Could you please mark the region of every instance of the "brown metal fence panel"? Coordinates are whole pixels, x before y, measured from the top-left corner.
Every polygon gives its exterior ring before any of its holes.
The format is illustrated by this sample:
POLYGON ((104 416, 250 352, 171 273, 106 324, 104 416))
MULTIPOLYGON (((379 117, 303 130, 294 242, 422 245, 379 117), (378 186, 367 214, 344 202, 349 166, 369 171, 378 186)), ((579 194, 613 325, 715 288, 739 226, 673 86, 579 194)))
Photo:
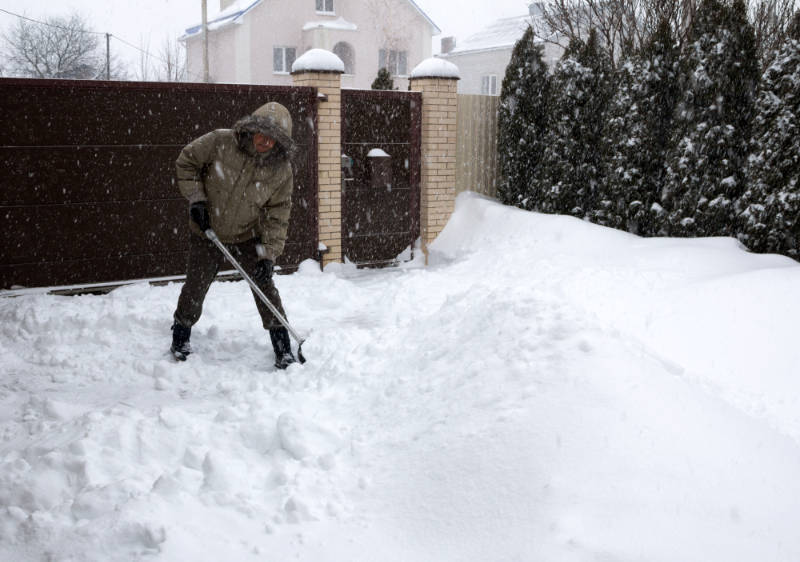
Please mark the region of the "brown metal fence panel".
POLYGON ((344 258, 361 265, 383 265, 392 263, 403 250, 414 243, 419 234, 421 122, 422 95, 415 92, 342 90, 342 149, 344 154, 352 160, 352 170, 343 170, 342 216, 342 241, 344 258))
POLYGON ((4 222, 4 235, 0 247, 0 288, 79 285, 184 274, 185 270, 188 229, 187 203, 176 190, 174 161, 185 144, 210 130, 228 127, 269 100, 283 103, 293 115, 294 136, 300 148, 293 162, 296 176, 292 215, 286 249, 279 263, 290 270, 305 259, 317 257, 316 91, 312 88, 196 84, 0 79, 0 215, 4 222))
POLYGON ((496 196, 498 176, 497 139, 497 117, 500 97, 496 96, 476 95, 458 95, 458 122, 456 164, 456 192, 472 191, 492 197, 496 196))

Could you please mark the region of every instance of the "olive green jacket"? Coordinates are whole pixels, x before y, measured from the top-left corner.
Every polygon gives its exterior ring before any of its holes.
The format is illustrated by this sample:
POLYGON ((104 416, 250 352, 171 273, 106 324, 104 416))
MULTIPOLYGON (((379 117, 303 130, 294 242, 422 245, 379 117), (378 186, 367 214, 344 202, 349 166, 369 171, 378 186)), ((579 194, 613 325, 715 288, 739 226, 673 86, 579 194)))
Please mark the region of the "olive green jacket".
MULTIPOLYGON (((291 137, 292 123, 288 110, 278 103, 272 102, 263 106, 251 115, 237 122, 232 129, 215 130, 193 141, 184 148, 176 162, 178 187, 190 203, 207 201, 211 227, 223 243, 238 243, 259 237, 264 250, 260 257, 275 260, 283 251, 289 223, 293 185, 293 173, 289 157, 295 148, 291 137), (254 133, 262 133, 277 140, 274 148, 264 155, 256 152, 252 141, 254 133)), ((200 234, 199 228, 192 222, 191 227, 196 234, 200 234)))

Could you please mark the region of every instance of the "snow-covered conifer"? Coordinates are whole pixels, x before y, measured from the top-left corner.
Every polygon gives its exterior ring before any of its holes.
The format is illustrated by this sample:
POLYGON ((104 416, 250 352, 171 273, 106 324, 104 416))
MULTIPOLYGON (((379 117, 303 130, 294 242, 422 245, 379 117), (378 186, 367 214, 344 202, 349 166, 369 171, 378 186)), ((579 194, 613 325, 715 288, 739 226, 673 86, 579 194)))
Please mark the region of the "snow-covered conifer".
POLYGON ((748 190, 744 199, 747 204, 742 215, 740 240, 754 251, 786 254, 796 258, 800 257, 800 12, 797 12, 789 28, 787 38, 763 75, 754 119, 752 150, 747 174, 748 190))
POLYGON ((661 200, 670 213, 665 226, 666 234, 704 236, 733 234, 737 203, 744 191, 744 173, 747 161, 750 127, 759 75, 754 32, 748 20, 744 0, 734 0, 732 4, 717 0, 704 0, 694 18, 684 59, 687 81, 675 119, 676 125, 667 162, 667 178, 661 200))
POLYGON ((378 70, 377 75, 371 86, 371 89, 376 90, 394 90, 394 85, 392 77, 387 68, 383 67, 378 70))
POLYGON ((546 65, 543 61, 543 46, 535 43, 533 30, 530 26, 515 46, 503 81, 498 116, 498 154, 500 173, 498 197, 506 204, 524 207, 529 198, 529 182, 540 162, 546 125, 549 81, 546 65))
POLYGON ((606 110, 612 91, 612 70, 610 58, 599 44, 596 33, 591 31, 585 43, 579 40, 572 41, 557 66, 551 81, 551 106, 544 152, 541 165, 531 184, 533 201, 530 207, 544 212, 566 214, 602 221, 604 209, 595 209, 599 189, 603 182, 602 134, 606 110))
POLYGON ((679 94, 678 79, 679 53, 668 21, 664 20, 641 52, 631 60, 624 62, 617 72, 617 89, 610 105, 604 140, 607 155, 606 194, 610 211, 607 224, 640 235, 656 235, 655 224, 662 212, 659 202, 663 176, 664 156, 671 131, 672 119, 679 94))

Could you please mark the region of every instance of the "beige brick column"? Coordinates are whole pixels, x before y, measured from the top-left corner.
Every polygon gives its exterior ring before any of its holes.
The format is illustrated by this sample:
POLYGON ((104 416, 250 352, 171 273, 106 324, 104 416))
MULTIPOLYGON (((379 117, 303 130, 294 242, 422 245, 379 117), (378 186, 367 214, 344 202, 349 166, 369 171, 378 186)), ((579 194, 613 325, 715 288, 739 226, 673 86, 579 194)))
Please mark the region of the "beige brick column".
POLYGON ((315 87, 320 95, 317 121, 318 143, 318 199, 319 241, 329 249, 323 256, 323 267, 329 263, 342 261, 341 216, 341 77, 345 66, 335 54, 313 48, 293 64, 293 81, 296 86, 315 87))
POLYGON ((412 73, 410 83, 411 91, 422 92, 421 200, 420 220, 423 249, 427 258, 427 246, 440 233, 452 214, 454 206, 456 177, 457 117, 457 91, 458 69, 453 64, 441 59, 428 59, 416 67, 412 73))

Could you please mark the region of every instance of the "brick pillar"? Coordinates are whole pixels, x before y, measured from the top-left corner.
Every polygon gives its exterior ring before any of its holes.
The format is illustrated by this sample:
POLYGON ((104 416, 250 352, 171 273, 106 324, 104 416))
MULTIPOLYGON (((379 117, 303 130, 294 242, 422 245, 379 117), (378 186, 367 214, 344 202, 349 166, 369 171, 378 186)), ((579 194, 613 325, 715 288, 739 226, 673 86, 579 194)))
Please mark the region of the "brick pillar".
POLYGON ((428 59, 419 64, 411 73, 410 90, 422 93, 421 196, 421 214, 420 221, 423 250, 427 258, 427 245, 435 239, 449 219, 454 209, 456 177, 457 115, 457 90, 458 70, 456 66, 442 59, 428 59))
POLYGON ((340 59, 332 53, 318 49, 313 49, 295 61, 293 68, 293 81, 296 86, 315 87, 320 95, 317 126, 318 140, 318 197, 319 241, 329 249, 323 256, 323 267, 329 263, 342 261, 341 214, 341 75, 344 71, 344 65, 340 59))

